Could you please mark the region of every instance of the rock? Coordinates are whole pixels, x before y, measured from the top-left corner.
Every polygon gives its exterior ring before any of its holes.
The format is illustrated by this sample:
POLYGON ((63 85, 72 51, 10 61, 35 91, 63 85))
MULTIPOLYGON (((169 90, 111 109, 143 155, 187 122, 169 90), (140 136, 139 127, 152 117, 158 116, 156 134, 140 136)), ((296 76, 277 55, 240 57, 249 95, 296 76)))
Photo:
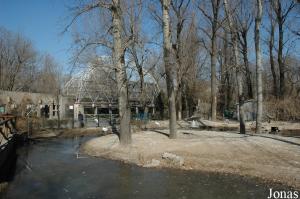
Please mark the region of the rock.
POLYGON ((144 167, 156 167, 160 165, 160 161, 155 159, 152 159, 150 163, 145 164, 144 167))
POLYGON ((183 166, 184 162, 184 158, 175 154, 169 153, 170 152, 166 152, 162 154, 162 158, 168 160, 174 165, 179 166, 183 166))

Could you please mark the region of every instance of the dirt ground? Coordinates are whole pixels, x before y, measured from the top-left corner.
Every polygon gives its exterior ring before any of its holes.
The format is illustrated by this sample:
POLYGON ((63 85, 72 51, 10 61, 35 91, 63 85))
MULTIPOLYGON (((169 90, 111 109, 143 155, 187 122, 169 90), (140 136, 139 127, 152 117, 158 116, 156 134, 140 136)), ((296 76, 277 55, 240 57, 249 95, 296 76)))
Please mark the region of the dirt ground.
POLYGON ((188 170, 198 170, 210 172, 215 172, 230 173, 248 176, 258 177, 267 180, 280 182, 294 187, 300 190, 300 139, 293 137, 284 137, 276 135, 261 134, 257 135, 250 134, 246 135, 241 135, 235 132, 226 132, 201 130, 179 130, 179 134, 178 139, 169 139, 167 135, 168 130, 157 130, 155 131, 143 131, 133 134, 133 141, 131 147, 123 147, 119 145, 118 137, 115 135, 109 135, 93 139, 85 143, 82 147, 82 152, 95 156, 119 160, 126 162, 135 164, 146 167, 173 167, 188 170), (162 158, 165 151, 184 159, 184 164, 180 166, 162 158))

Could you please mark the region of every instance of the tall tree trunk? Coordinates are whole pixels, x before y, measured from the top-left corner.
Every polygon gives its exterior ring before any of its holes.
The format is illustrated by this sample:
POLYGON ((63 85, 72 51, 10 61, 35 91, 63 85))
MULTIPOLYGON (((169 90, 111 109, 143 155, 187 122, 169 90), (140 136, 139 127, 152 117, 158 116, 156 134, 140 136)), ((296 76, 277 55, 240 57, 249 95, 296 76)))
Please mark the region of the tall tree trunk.
POLYGON ((285 92, 285 66, 283 60, 283 51, 284 41, 283 37, 284 32, 283 27, 285 19, 283 15, 282 10, 281 0, 276 0, 275 3, 276 6, 275 11, 277 19, 278 27, 278 56, 277 58, 279 70, 279 86, 280 98, 284 98, 285 92))
POLYGON ((243 59, 245 67, 247 87, 247 94, 248 98, 252 99, 253 97, 253 92, 251 76, 251 72, 249 68, 248 51, 247 33, 247 30, 242 33, 242 36, 243 42, 242 49, 243 59))
POLYGON ((278 43, 278 64, 279 68, 280 84, 280 97, 283 98, 284 98, 285 92, 285 68, 283 60, 283 42, 283 26, 282 22, 279 22, 278 27, 279 40, 278 43))
POLYGON ((273 79, 273 92, 274 96, 279 97, 280 93, 278 89, 278 81, 275 67, 273 51, 274 45, 275 30, 275 26, 274 22, 271 22, 270 38, 269 41, 269 55, 271 70, 272 75, 273 79))
POLYGON ((238 60, 238 52, 237 41, 236 37, 234 37, 232 43, 233 41, 234 57, 236 69, 236 73, 238 90, 239 111, 240 130, 241 135, 246 133, 245 124, 245 119, 244 114, 245 116, 244 109, 244 104, 245 98, 243 92, 243 83, 242 70, 238 60))
POLYGON ((176 99, 177 107, 176 111, 177 109, 177 119, 180 120, 182 119, 182 88, 183 90, 182 86, 182 85, 178 87, 176 99))
POLYGON ((226 14, 228 19, 228 23, 231 33, 231 38, 233 47, 234 59, 234 64, 236 72, 237 82, 238 91, 239 111, 240 131, 241 134, 245 134, 246 130, 245 129, 244 110, 244 102, 243 87, 242 80, 243 82, 242 73, 241 67, 239 63, 238 53, 237 36, 237 29, 233 24, 233 20, 231 11, 229 11, 228 4, 227 0, 225 0, 223 1, 226 14))
POLYGON ((143 67, 140 63, 138 57, 137 51, 136 50, 136 46, 134 42, 133 41, 132 48, 132 53, 134 60, 134 62, 138 72, 140 83, 140 89, 139 100, 141 105, 146 106, 145 102, 144 87, 144 74, 143 67))
POLYGON ((191 115, 189 113, 189 109, 188 96, 186 91, 187 91, 186 85, 185 88, 184 91, 185 89, 185 94, 183 96, 183 103, 185 108, 184 111, 185 109, 184 113, 185 111, 184 117, 187 118, 191 115))
POLYGON ((163 25, 163 39, 164 61, 166 76, 167 89, 168 91, 169 118, 170 138, 176 138, 176 106, 175 95, 177 83, 176 72, 176 68, 172 67, 172 48, 171 44, 170 25, 169 12, 170 4, 170 0, 162 0, 161 3, 162 3, 163 25))
POLYGON ((216 54, 216 31, 214 27, 213 30, 211 41, 211 78, 211 120, 215 121, 216 119, 217 99, 217 89, 216 72, 216 63, 217 59, 216 54))
POLYGON ((217 32, 219 27, 218 16, 219 16, 220 0, 211 0, 211 3, 213 15, 212 24, 211 29, 212 27, 211 46, 211 93, 211 118, 214 122, 217 118, 217 84, 216 73, 217 51, 216 41, 217 39, 217 32))
POLYGON ((284 23, 287 22, 288 14, 295 8, 296 4, 296 2, 291 0, 289 1, 285 0, 272 0, 274 1, 270 1, 271 5, 273 8, 276 15, 276 21, 278 24, 278 57, 277 57, 279 69, 279 84, 280 98, 284 98, 285 97, 286 89, 286 81, 285 76, 286 70, 283 55, 283 49, 285 44, 284 41, 284 23), (284 5, 284 7, 281 6, 284 5))
POLYGON ((220 98, 219 103, 220 109, 219 109, 223 115, 225 109, 223 108, 225 108, 224 103, 225 105, 225 94, 224 90, 225 80, 225 68, 224 61, 223 57, 225 57, 224 50, 225 49, 221 49, 223 50, 221 57, 222 56, 220 60, 220 74, 221 72, 220 79, 220 83, 219 94, 220 98))
MULTIPOLYGON (((176 109, 177 119, 180 120, 182 119, 182 95, 183 73, 183 69, 182 58, 183 60, 182 53, 182 42, 181 38, 182 36, 181 34, 183 29, 183 25, 185 20, 182 12, 181 11, 181 7, 176 7, 176 8, 173 6, 174 11, 177 18, 176 31, 176 46, 175 50, 177 66, 177 77, 178 85, 176 97, 176 109)), ((183 3, 184 0, 180 1, 183 3)))
POLYGON ((225 75, 226 81, 225 79, 226 85, 226 90, 225 103, 225 107, 228 111, 231 108, 233 99, 234 91, 235 90, 234 87, 231 76, 229 72, 226 72, 225 75))
POLYGON ((261 131, 262 124, 263 104, 263 95, 262 76, 262 69, 261 56, 260 37, 260 30, 262 14, 262 4, 261 0, 257 0, 256 4, 257 8, 257 14, 255 20, 255 40, 256 60, 256 71, 257 99, 257 106, 256 125, 256 133, 262 132, 261 131))
POLYGON ((228 109, 227 103, 228 99, 228 94, 227 90, 228 90, 227 82, 227 78, 228 70, 227 68, 229 59, 228 48, 228 37, 227 32, 224 32, 224 37, 222 53, 222 59, 223 59, 221 63, 221 87, 220 91, 221 95, 220 105, 222 113, 224 113, 225 109, 228 109))
POLYGON ((176 44, 177 42, 176 53, 177 70, 177 76, 179 83, 177 90, 176 100, 177 108, 176 106, 177 119, 180 120, 182 119, 182 85, 183 81, 182 72, 182 63, 181 58, 182 60, 181 46, 182 48, 181 39, 181 34, 182 28, 180 20, 177 24, 177 31, 176 35, 177 39, 176 44))
POLYGON ((119 0, 113 0, 112 14, 113 24, 113 52, 114 64, 116 68, 116 75, 118 94, 119 113, 120 119, 120 145, 129 145, 131 142, 130 119, 130 109, 128 101, 128 87, 126 71, 125 66, 125 60, 124 55, 125 51, 122 45, 122 39, 121 35, 122 25, 122 21, 121 19, 122 13, 119 0))
POLYGON ((144 89, 144 74, 143 67, 140 63, 138 58, 138 54, 137 52, 135 43, 133 41, 132 48, 132 53, 134 60, 134 62, 138 72, 140 83, 140 90, 142 96, 144 89))

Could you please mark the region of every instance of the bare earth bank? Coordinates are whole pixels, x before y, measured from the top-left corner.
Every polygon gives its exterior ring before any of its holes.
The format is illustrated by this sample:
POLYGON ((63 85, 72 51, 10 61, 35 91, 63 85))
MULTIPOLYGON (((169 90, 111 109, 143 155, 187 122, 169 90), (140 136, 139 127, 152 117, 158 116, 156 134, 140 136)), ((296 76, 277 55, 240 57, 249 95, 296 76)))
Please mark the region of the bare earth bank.
POLYGON ((131 147, 123 147, 119 145, 119 141, 117 135, 108 135, 90 140, 82 146, 81 151, 89 155, 124 161, 124 162, 131 163, 146 167, 173 167, 188 170, 199 170, 203 171, 229 173, 257 177, 264 179, 283 183, 294 187, 300 189, 300 138, 286 138, 279 136, 242 135, 232 132, 204 131, 188 130, 179 130, 179 134, 178 139, 170 140, 167 136, 167 131, 162 130, 158 132, 148 131, 140 132, 133 134, 133 141, 131 147), (165 156, 171 156, 171 159, 166 158, 165 156))

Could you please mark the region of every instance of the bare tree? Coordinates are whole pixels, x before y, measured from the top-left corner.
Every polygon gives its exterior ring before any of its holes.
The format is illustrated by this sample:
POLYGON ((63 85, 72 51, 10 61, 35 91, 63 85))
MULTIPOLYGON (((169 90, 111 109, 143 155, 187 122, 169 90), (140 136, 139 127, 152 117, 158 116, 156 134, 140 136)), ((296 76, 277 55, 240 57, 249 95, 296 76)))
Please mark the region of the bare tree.
POLYGON ((114 62, 116 69, 116 73, 118 93, 119 112, 120 118, 120 143, 123 145, 127 145, 131 143, 130 118, 130 108, 128 100, 128 85, 126 72, 125 65, 125 49, 122 36, 122 12, 121 5, 119 0, 112 0, 112 4, 110 6, 110 10, 112 15, 113 25, 112 23, 113 29, 113 36, 114 40, 113 45, 113 54, 114 62))
POLYGON ((262 17, 262 2, 261 0, 257 0, 256 3, 256 8, 255 27, 255 40, 256 60, 256 82, 257 90, 256 88, 257 94, 257 103, 256 122, 256 133, 259 133, 261 130, 262 124, 263 104, 263 95, 262 76, 262 65, 261 56, 260 37, 260 29, 262 17))
POLYGON ((198 74, 202 72, 201 70, 202 64, 200 57, 202 50, 199 45, 200 41, 197 29, 196 21, 194 15, 192 15, 192 18, 189 25, 188 25, 187 29, 184 33, 182 40, 182 65, 180 81, 182 93, 182 107, 184 111, 184 116, 189 117, 192 113, 191 109, 192 105, 191 101, 193 98, 193 87, 197 81, 198 74))
POLYGON ((130 0, 128 8, 128 16, 127 16, 129 23, 124 25, 127 30, 126 33, 128 36, 132 36, 132 41, 127 49, 128 55, 128 65, 134 65, 133 70, 137 72, 140 81, 136 83, 139 84, 139 96, 138 96, 140 104, 145 112, 149 111, 148 110, 147 106, 149 102, 147 95, 147 91, 146 87, 148 82, 144 79, 150 76, 154 84, 158 85, 154 76, 152 76, 153 69, 155 69, 161 57, 160 56, 156 57, 153 49, 152 49, 147 45, 152 41, 148 37, 149 34, 143 32, 143 16, 146 14, 144 10, 144 3, 140 0, 130 0))
POLYGON ((144 42, 141 33, 141 27, 140 29, 141 24, 142 2, 138 1, 137 3, 135 0, 131 0, 130 3, 129 10, 129 17, 130 19, 128 35, 132 35, 133 39, 128 49, 133 59, 133 61, 138 73, 140 81, 140 87, 141 97, 143 96, 144 88, 144 69, 143 71, 145 60, 146 62, 146 52, 145 54, 146 49, 144 47, 144 42))
POLYGON ((268 9, 268 13, 270 22, 269 36, 268 43, 269 54, 269 58, 271 70, 273 81, 273 95, 277 97, 281 96, 280 95, 280 92, 278 86, 278 79, 274 60, 274 56, 273 51, 274 51, 275 33, 275 28, 276 22, 274 14, 272 10, 272 5, 270 2, 270 9, 268 9))
POLYGON ((228 8, 230 7, 229 6, 227 0, 224 0, 224 6, 226 14, 228 21, 228 25, 230 29, 231 40, 233 48, 234 60, 234 66, 236 71, 236 75, 238 91, 239 111, 240 131, 241 134, 245 134, 245 128, 244 109, 244 101, 243 88, 242 71, 241 67, 239 63, 237 39, 238 36, 237 29, 236 25, 233 24, 233 10, 228 8))
MULTIPOLYGON (((125 33, 123 28, 123 24, 124 20, 123 15, 124 10, 122 8, 120 0, 102 1, 93 1, 86 4, 81 5, 75 8, 75 13, 69 25, 67 25, 66 30, 76 21, 76 19, 82 15, 95 9, 101 9, 105 10, 109 12, 112 20, 111 28, 108 32, 112 32, 113 43, 112 47, 113 57, 113 61, 115 69, 118 93, 118 99, 120 122, 120 137, 119 135, 121 145, 129 145, 131 142, 130 119, 130 108, 128 100, 128 83, 125 64, 125 55, 126 49, 131 41, 133 37, 124 37, 125 33)), ((100 40, 92 42, 87 42, 80 52, 81 52, 91 45, 107 45, 107 41, 100 40)))
POLYGON ((211 31, 207 31, 207 30, 201 27, 199 28, 209 37, 210 41, 210 47, 208 51, 209 51, 211 60, 210 59, 211 71, 211 118, 212 120, 216 120, 217 116, 217 82, 216 73, 217 51, 217 32, 221 26, 221 23, 219 17, 221 4, 221 0, 210 0, 209 4, 210 4, 211 13, 206 9, 208 8, 204 6, 204 7, 200 4, 198 7, 201 12, 205 17, 208 21, 210 26, 211 31))
POLYGON ((251 99, 253 98, 252 77, 251 71, 249 67, 248 50, 248 33, 253 21, 252 11, 251 7, 253 2, 245 0, 240 0, 239 7, 238 5, 236 17, 238 25, 239 35, 238 39, 241 47, 241 51, 243 56, 243 60, 245 68, 245 72, 247 89, 247 97, 251 99))
POLYGON ((37 79, 35 83, 35 91, 43 93, 50 93, 55 95, 59 92, 60 88, 60 73, 58 64, 57 64, 52 56, 48 54, 46 54, 46 55, 42 57, 41 69, 38 75, 37 79))
POLYGON ((176 68, 174 63, 173 63, 171 38, 170 19, 170 0, 161 0, 162 12, 163 20, 163 42, 164 60, 167 88, 168 93, 169 113, 169 122, 170 134, 170 138, 173 139, 177 137, 176 128, 176 102, 175 98, 177 85, 176 68))
POLYGON ((172 0, 171 2, 171 6, 175 14, 176 20, 176 40, 174 45, 173 43, 173 48, 175 52, 177 67, 177 80, 178 84, 176 96, 176 102, 177 106, 176 108, 177 116, 178 120, 181 120, 182 116, 182 94, 184 85, 183 84, 183 74, 186 67, 183 66, 183 52, 182 35, 184 28, 184 24, 187 19, 186 15, 188 7, 190 3, 190 0, 172 0))
POLYGON ((284 43, 285 45, 284 36, 284 26, 286 23, 289 14, 295 6, 296 4, 294 0, 283 0, 285 1, 279 0, 272 0, 271 3, 274 12, 276 16, 276 21, 278 25, 278 56, 277 58, 279 70, 279 83, 280 97, 283 99, 286 91, 286 87, 285 76, 286 70, 283 55, 284 43))
POLYGON ((220 76, 220 81, 221 83, 219 91, 220 99, 220 110, 225 114, 225 110, 229 111, 232 104, 233 95, 234 96, 235 95, 234 82, 234 78, 233 67, 231 67, 233 59, 231 58, 233 57, 232 48, 230 45, 229 36, 229 29, 228 31, 226 26, 223 31, 222 37, 222 43, 220 44, 221 48, 220 52, 219 53, 219 60, 221 73, 220 76))
POLYGON ((12 91, 13 90, 29 90, 29 89, 35 78, 36 62, 35 64, 37 54, 32 45, 31 41, 23 37, 22 35, 13 33, 1 27, 0 32, 0 89, 8 90, 12 91))

